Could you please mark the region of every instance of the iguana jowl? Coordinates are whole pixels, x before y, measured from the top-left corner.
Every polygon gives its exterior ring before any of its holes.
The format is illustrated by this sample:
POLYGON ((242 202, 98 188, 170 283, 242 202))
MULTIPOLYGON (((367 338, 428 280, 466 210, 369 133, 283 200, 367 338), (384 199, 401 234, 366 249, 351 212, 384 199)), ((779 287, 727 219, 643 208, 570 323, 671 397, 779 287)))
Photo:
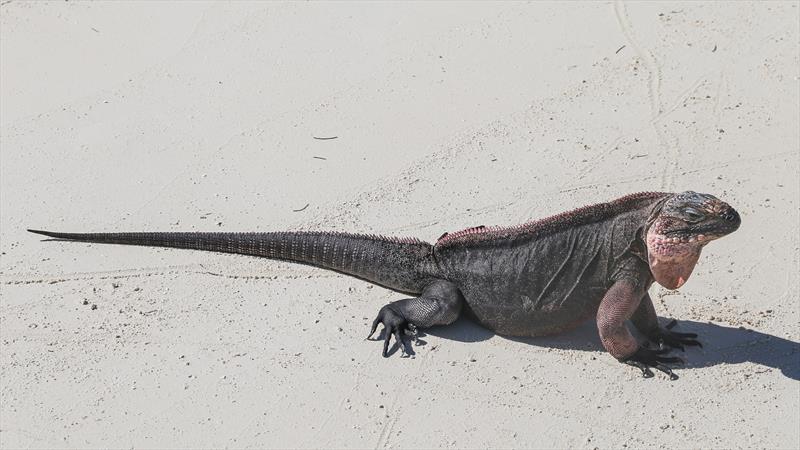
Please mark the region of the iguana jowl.
POLYGON ((403 350, 402 334, 409 328, 451 324, 467 308, 482 325, 502 335, 541 336, 570 330, 595 314, 602 344, 616 359, 640 368, 645 376, 652 376, 651 366, 677 378, 667 365, 681 360, 663 355, 671 348, 683 349, 683 345, 700 345, 695 334, 673 332, 659 325, 653 304, 647 292, 653 281, 673 290, 683 285, 690 275, 705 244, 736 230, 740 224, 739 214, 726 203, 710 195, 689 191, 681 193, 639 193, 513 227, 478 227, 444 235, 433 245, 416 239, 330 232, 206 233, 202 232, 68 233, 29 231, 58 239, 90 242, 183 248, 251 255, 303 263, 348 274, 416 297, 395 301, 383 307, 372 325, 371 336, 380 322, 385 328, 383 353, 386 357, 391 335, 403 350), (657 350, 637 342, 624 323, 629 319, 644 336, 661 345, 657 350))

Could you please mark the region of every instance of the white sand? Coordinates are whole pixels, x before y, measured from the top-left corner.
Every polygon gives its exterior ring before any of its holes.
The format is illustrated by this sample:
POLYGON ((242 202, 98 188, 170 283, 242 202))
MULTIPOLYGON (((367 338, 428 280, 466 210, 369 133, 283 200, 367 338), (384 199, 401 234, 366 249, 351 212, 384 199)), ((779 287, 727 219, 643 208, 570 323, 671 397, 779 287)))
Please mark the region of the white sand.
POLYGON ((466 4, 79 3, 2 2, 0 25, 1 84, 0 243, 0 445, 4 447, 586 447, 737 447, 800 448, 800 304, 798 300, 800 165, 798 3, 466 4), (681 319, 681 329, 701 333, 705 348, 688 350, 680 381, 646 380, 602 351, 593 324, 555 338, 514 340, 496 336, 466 321, 431 331, 413 359, 381 358, 379 344, 363 340, 375 312, 398 294, 329 272, 252 258, 187 251, 47 242, 23 231, 28 227, 73 231, 330 229, 418 236, 432 241, 444 232, 481 224, 511 224, 638 191, 688 189, 716 194, 740 210, 744 222, 739 232, 708 247, 692 280, 677 293, 653 287, 659 315, 681 319))

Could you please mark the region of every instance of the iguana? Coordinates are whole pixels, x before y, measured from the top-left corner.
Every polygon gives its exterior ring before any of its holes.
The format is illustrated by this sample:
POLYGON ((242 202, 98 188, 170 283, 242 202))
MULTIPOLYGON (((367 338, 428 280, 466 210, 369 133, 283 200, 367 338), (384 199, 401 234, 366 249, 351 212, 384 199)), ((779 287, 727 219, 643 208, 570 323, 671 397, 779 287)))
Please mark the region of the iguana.
POLYGON ((731 206, 711 195, 688 191, 680 193, 647 192, 634 194, 512 227, 477 227, 441 236, 434 245, 417 239, 334 232, 279 232, 239 233, 195 232, 67 233, 28 230, 52 238, 87 242, 183 248, 250 255, 308 264, 350 275, 415 297, 394 301, 381 308, 371 327, 369 339, 380 323, 384 326, 383 355, 387 355, 392 334, 401 351, 406 350, 402 335, 417 328, 451 324, 466 309, 482 325, 503 336, 542 336, 570 330, 595 315, 602 344, 615 359, 639 368, 645 377, 653 377, 651 367, 677 378, 668 365, 682 360, 664 354, 674 348, 683 350, 685 345, 700 345, 695 334, 670 331, 675 321, 661 328, 647 290, 654 281, 669 289, 678 289, 688 280, 705 244, 737 230, 741 217, 731 206), (625 324, 628 319, 648 339, 659 344, 658 349, 636 341, 625 324))

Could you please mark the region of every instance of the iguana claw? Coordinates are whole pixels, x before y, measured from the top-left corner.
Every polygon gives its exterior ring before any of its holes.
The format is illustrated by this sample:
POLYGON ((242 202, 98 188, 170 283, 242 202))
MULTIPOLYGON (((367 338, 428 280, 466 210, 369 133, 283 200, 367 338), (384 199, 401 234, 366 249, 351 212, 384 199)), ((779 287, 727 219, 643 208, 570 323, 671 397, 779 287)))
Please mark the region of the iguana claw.
POLYGON ((671 380, 677 380, 678 376, 673 372, 671 368, 665 365, 668 363, 684 363, 682 359, 677 357, 661 356, 671 350, 664 348, 657 350, 652 350, 641 346, 636 352, 628 357, 620 361, 640 369, 644 378, 650 378, 654 376, 653 372, 649 369, 652 367, 668 375, 671 380))
POLYGON ((390 305, 385 305, 379 312, 376 318, 373 322, 370 332, 366 339, 370 339, 375 332, 379 323, 382 323, 384 327, 384 342, 382 356, 388 357, 389 344, 391 336, 394 335, 396 343, 402 354, 410 354, 402 337, 405 330, 409 328, 409 324, 405 318, 399 313, 390 307, 390 305))
POLYGON ((697 333, 682 333, 669 331, 678 323, 674 319, 663 328, 659 328, 647 337, 659 344, 660 349, 661 348, 669 347, 685 351, 685 346, 697 346, 702 348, 702 344, 697 340, 697 333))

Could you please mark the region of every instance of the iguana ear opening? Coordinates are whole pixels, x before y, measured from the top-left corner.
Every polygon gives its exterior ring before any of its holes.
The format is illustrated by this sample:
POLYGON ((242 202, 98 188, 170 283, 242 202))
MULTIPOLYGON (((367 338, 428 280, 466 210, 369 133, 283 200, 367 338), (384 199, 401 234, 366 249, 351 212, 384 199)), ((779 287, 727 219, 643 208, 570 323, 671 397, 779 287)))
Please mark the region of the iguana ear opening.
POLYGON ((677 289, 684 285, 692 273, 701 253, 701 247, 697 247, 687 252, 678 252, 680 255, 665 255, 654 252, 652 250, 648 252, 648 261, 651 272, 658 283, 668 289, 677 289))

